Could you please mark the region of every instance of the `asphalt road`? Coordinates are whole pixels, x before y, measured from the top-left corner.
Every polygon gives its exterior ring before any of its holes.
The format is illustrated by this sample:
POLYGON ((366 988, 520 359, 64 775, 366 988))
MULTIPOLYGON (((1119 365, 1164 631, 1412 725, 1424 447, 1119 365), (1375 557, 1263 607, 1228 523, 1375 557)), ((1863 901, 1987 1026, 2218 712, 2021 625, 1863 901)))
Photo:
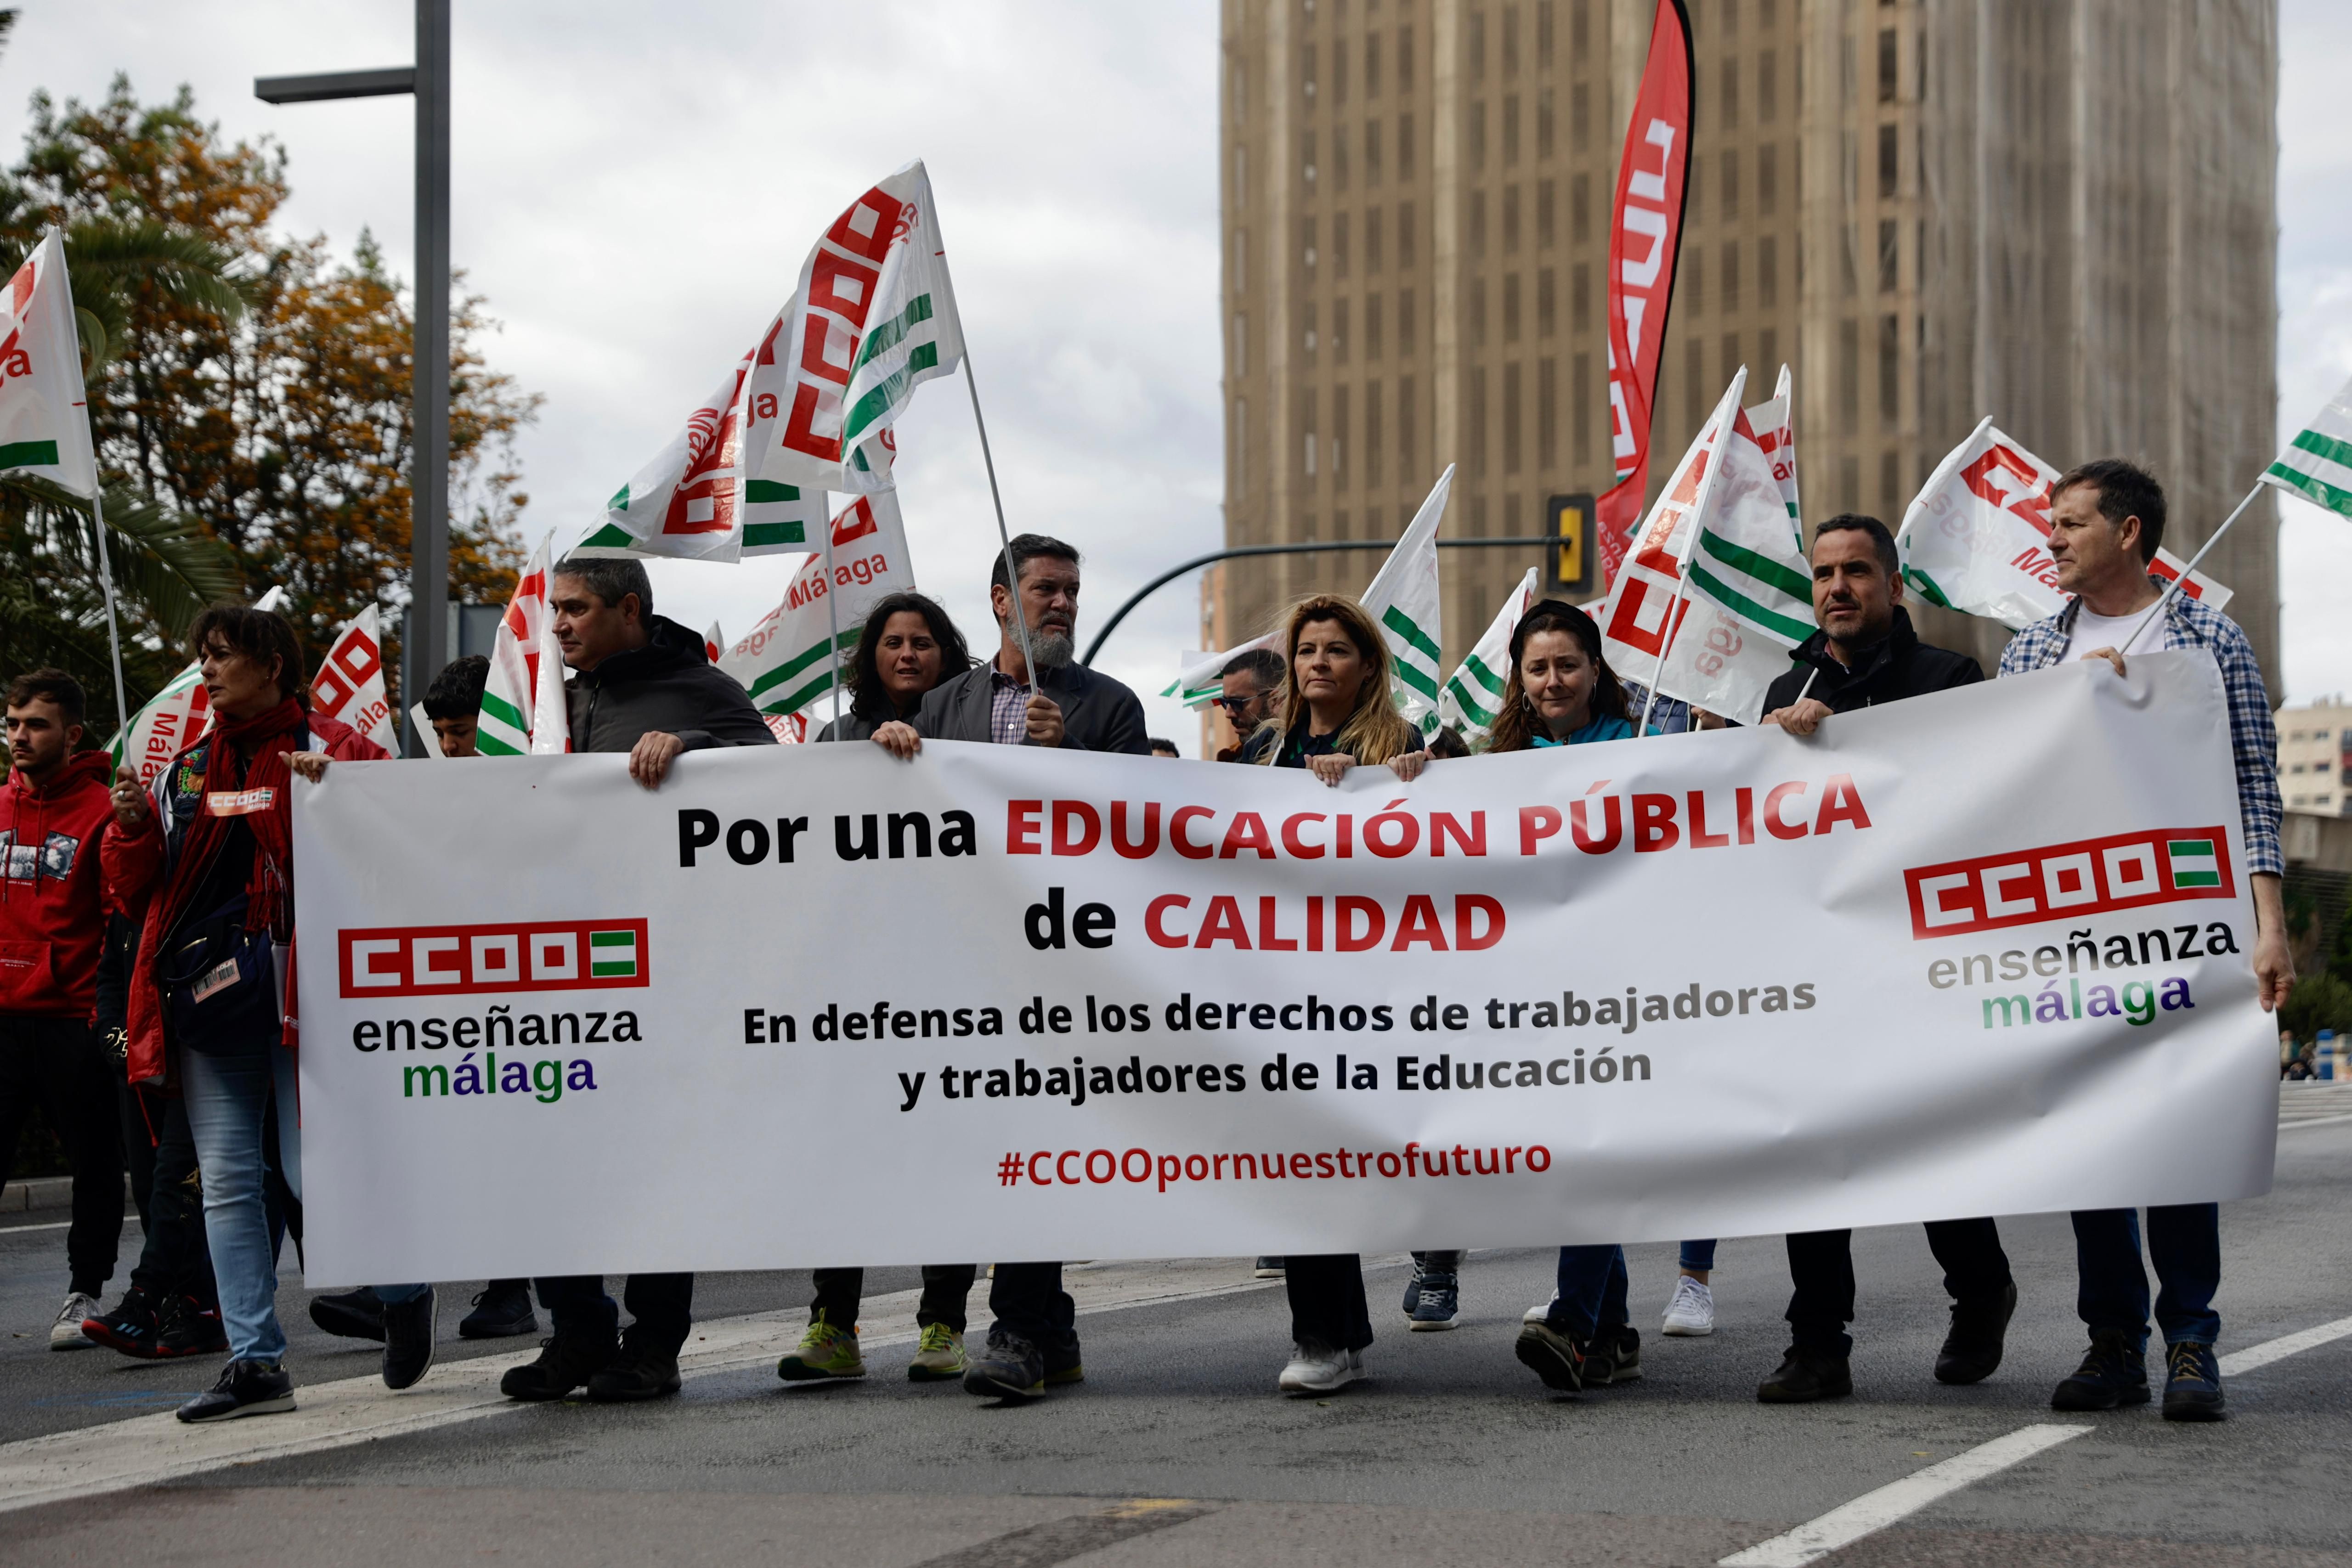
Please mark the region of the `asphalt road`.
MULTIPOLYGON (((1278 1396, 1287 1324, 1279 1287, 1252 1288, 1245 1260, 1079 1270, 1087 1383, 1029 1406, 1005 1408, 902 1378, 905 1343, 873 1343, 863 1383, 785 1388, 771 1370, 807 1296, 804 1274, 704 1276, 697 1298, 711 1337, 680 1398, 644 1407, 477 1406, 420 1429, 288 1451, 66 1501, 12 1506, 10 1466, 49 1454, 64 1475, 175 1436, 152 1415, 208 1382, 214 1366, 142 1366, 99 1351, 49 1354, 45 1328, 64 1287, 61 1229, 0 1232, 0 1561, 333 1563, 466 1558, 552 1564, 758 1559, 788 1563, 1009 1565, 1191 1563, 1711 1563, 2037 1426, 2082 1426, 2041 1453, 1950 1490, 1821 1560, 1831 1563, 2352 1564, 2352 1334, 2229 1379, 2231 1420, 2208 1427, 2164 1424, 2151 1408, 2095 1417, 2053 1416, 2047 1396, 2080 1356, 2071 1236, 2063 1215, 2002 1220, 2023 1298, 2004 1366, 1983 1385, 1945 1389, 1928 1376, 1946 1319, 1936 1271, 1916 1227, 1858 1232, 1855 1396, 1811 1407, 1761 1407, 1752 1395, 1783 1344, 1786 1267, 1778 1238, 1726 1240, 1717 1260, 1718 1332, 1703 1341, 1652 1334, 1673 1274, 1670 1245, 1630 1249, 1645 1378, 1571 1399, 1547 1392, 1509 1353, 1522 1309, 1549 1294, 1549 1252, 1479 1252, 1466 1264, 1460 1329, 1408 1334, 1397 1305, 1402 1263, 1370 1270, 1377 1334, 1367 1381, 1325 1400, 1278 1396)), ((2275 1192, 2223 1210, 2225 1354, 2352 1313, 2352 1120, 2283 1132, 2275 1192)), ((306 1390, 369 1374, 373 1353, 310 1332, 290 1258, 279 1301, 306 1390)), ((421 1395, 465 1384, 467 1357, 515 1353, 451 1340, 421 1395)), ((890 1295, 868 1312, 869 1338, 888 1342, 912 1298, 890 1295)), ((912 1290, 910 1270, 874 1271, 868 1299, 912 1290)), ((355 1408, 423 1410, 355 1381, 355 1408)), ((260 1443, 275 1416, 213 1429, 260 1443)))

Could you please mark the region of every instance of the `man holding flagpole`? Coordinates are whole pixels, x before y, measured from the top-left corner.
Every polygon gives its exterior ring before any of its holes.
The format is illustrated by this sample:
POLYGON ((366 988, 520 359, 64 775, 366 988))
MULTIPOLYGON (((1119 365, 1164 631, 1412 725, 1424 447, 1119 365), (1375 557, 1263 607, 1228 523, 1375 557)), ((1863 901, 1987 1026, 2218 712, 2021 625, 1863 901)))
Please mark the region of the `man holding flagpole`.
MULTIPOLYGON (((2061 589, 2075 596, 2065 609, 2019 632, 2001 656, 2000 676, 2047 669, 2068 658, 2104 658, 2123 674, 2126 647, 2161 599, 2163 623, 2138 637, 2138 648, 2207 649, 2219 664, 2226 695, 2256 930, 2252 964, 2261 1006, 2270 1011, 2284 1003, 2296 977, 2284 928, 2276 734, 2264 682, 2250 642, 2233 621, 2194 597, 2165 594, 2147 569, 2163 539, 2167 498, 2156 477, 2124 459, 2101 459, 2080 465, 2059 479, 2052 494, 2048 545, 2061 589)), ((2079 1271, 2078 1311, 2092 1336, 2082 1367, 2057 1386, 2052 1406, 2063 1410, 2101 1410, 2147 1403, 2151 1396, 2144 1364, 2150 1303, 2135 1209, 2074 1212, 2079 1271)), ((2221 1269, 2216 1203, 2149 1207, 2147 1247, 2161 1285, 2154 1310, 2167 1343, 2166 1419, 2222 1420, 2224 1401, 2214 1349, 2221 1321, 2212 1307, 2221 1269)))

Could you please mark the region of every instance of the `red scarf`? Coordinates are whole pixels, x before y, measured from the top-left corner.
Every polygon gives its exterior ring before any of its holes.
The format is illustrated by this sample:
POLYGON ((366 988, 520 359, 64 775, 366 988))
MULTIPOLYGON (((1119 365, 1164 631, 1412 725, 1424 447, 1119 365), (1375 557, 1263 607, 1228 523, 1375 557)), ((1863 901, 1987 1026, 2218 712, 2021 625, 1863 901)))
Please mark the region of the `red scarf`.
POLYGON ((305 713, 291 696, 272 708, 245 719, 216 721, 206 759, 204 802, 188 826, 162 896, 163 918, 151 931, 168 933, 180 919, 228 838, 233 817, 242 817, 254 835, 256 850, 247 886, 247 930, 287 930, 291 921, 290 770, 285 759, 291 747, 275 744, 302 728, 305 713), (239 751, 250 747, 254 757, 240 780, 236 772, 239 751))

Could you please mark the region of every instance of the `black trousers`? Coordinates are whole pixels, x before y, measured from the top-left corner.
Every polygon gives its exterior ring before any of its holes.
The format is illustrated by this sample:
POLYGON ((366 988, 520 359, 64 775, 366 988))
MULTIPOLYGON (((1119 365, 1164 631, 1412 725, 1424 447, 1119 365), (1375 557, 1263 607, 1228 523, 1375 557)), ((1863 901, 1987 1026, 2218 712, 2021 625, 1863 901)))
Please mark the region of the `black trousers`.
POLYGON ((1361 1350, 1374 1342, 1359 1255, 1288 1256, 1285 1260, 1285 1285, 1291 1312, 1293 1342, 1315 1341, 1343 1351, 1361 1350))
MULTIPOLYGON (((1849 1356, 1853 1342, 1845 1328, 1854 1316, 1855 1284, 1850 1247, 1850 1229, 1790 1235, 1785 1238, 1794 1291, 1785 1317, 1791 1326, 1793 1348, 1814 1354, 1835 1357, 1849 1356)), ((2011 1270, 1993 1219, 1984 1218, 1927 1223, 1925 1228, 1931 1250, 1944 1270, 1944 1287, 1954 1301, 1973 1305, 2000 1296, 2011 1282, 2011 1270)))
POLYGON ((627 1277, 623 1301, 634 1320, 625 1333, 618 1327, 618 1306, 604 1291, 601 1276, 542 1277, 535 1281, 539 1301, 550 1314, 555 1335, 580 1336, 609 1342, 617 1336, 631 1349, 653 1349, 674 1355, 685 1343, 691 1327, 692 1273, 640 1273, 627 1277))
POLYGON ((17 1144, 26 1119, 37 1107, 58 1135, 72 1170, 72 1217, 66 1241, 72 1291, 98 1296, 114 1271, 124 1220, 122 1153, 111 1067, 92 1029, 81 1019, 23 1014, 0 1015, 0 1182, 14 1166, 17 1144))
POLYGON ((997 1263, 988 1300, 996 1329, 1015 1334, 1038 1347, 1049 1370, 1077 1360, 1080 1345, 1075 1329, 1075 1302, 1062 1286, 1061 1262, 997 1263))
MULTIPOLYGON (((940 1322, 960 1333, 966 1330, 967 1301, 979 1271, 975 1264, 958 1265, 924 1265, 921 1271, 922 1288, 915 1319, 921 1328, 940 1322)), ((837 1328, 852 1328, 859 1319, 864 1271, 861 1268, 815 1269, 810 1322, 816 1322, 819 1314, 837 1328)))
POLYGON ((134 1088, 118 1079, 121 1136, 145 1236, 140 1255, 131 1272, 131 1283, 160 1300, 176 1294, 194 1297, 207 1309, 217 1304, 204 1222, 201 1177, 184 1100, 152 1089, 134 1088))

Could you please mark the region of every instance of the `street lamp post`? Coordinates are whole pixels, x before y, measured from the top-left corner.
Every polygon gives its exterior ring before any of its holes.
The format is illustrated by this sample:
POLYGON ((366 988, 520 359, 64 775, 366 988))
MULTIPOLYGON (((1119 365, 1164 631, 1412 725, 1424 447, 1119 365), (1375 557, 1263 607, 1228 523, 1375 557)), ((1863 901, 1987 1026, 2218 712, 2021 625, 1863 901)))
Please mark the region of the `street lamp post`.
MULTIPOLYGON (((413 333, 413 427, 411 599, 405 664, 420 689, 447 663, 449 558, 446 485, 449 434, 449 0, 415 0, 415 64, 410 67, 255 79, 256 96, 273 105, 412 93, 415 101, 415 273, 413 333)), ((433 739, 411 727, 409 752, 417 756, 433 739)))

